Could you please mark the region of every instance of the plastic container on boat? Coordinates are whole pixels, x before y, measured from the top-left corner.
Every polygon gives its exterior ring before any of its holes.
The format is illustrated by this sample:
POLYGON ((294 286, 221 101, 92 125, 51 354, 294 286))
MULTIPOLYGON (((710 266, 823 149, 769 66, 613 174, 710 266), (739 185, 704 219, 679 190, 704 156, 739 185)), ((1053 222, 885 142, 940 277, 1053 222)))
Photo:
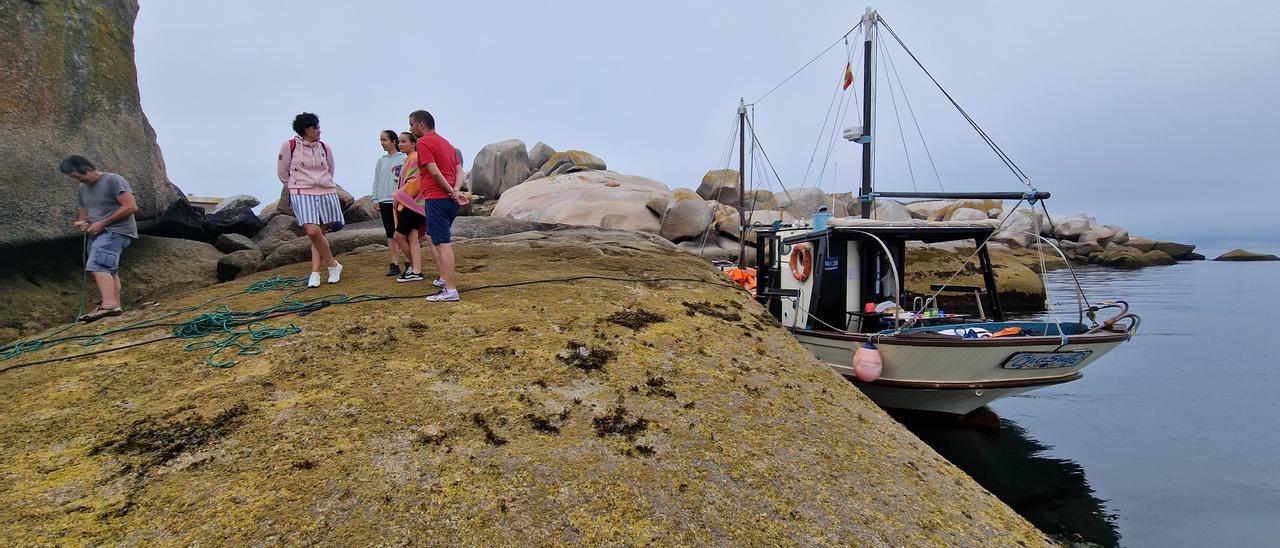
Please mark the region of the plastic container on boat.
POLYGON ((818 212, 814 214, 812 224, 812 231, 815 232, 827 230, 828 222, 832 215, 827 209, 825 205, 819 208, 818 212))

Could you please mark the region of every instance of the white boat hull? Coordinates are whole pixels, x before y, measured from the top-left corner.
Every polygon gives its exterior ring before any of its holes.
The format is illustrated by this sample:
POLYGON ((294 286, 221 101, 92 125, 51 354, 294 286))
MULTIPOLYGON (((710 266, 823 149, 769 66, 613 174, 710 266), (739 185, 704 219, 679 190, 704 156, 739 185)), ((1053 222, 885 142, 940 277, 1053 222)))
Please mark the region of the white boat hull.
MULTIPOLYGON (((1080 379, 1082 369, 1126 340, 1127 334, 1107 332, 1094 335, 1071 336, 1065 346, 1058 337, 1030 337, 1000 341, 984 340, 968 340, 945 343, 936 341, 906 340, 896 341, 891 337, 878 338, 875 343, 880 352, 883 369, 881 377, 873 383, 854 382, 861 390, 881 407, 961 414, 967 414, 998 399, 1026 392, 1041 387, 1080 379), (1003 366, 1017 353, 1087 353, 1078 363, 1059 367, 1028 369, 1011 369, 1003 366)), ((834 370, 849 379, 854 379, 853 356, 856 349, 868 339, 865 335, 849 335, 797 330, 792 333, 802 344, 834 370)))

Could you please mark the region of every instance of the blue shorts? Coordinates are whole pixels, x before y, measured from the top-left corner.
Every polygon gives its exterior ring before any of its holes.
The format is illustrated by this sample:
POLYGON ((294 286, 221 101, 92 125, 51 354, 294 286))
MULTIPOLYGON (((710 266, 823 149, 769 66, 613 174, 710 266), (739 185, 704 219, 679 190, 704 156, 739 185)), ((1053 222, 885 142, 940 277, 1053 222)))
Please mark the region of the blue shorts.
POLYGON ((433 244, 451 244, 451 224, 460 211, 460 206, 451 197, 441 199, 426 199, 427 227, 427 233, 433 244))
POLYGON ((121 252, 133 242, 131 237, 114 232, 106 231, 93 238, 91 242, 85 268, 89 272, 105 272, 113 275, 118 272, 121 252))

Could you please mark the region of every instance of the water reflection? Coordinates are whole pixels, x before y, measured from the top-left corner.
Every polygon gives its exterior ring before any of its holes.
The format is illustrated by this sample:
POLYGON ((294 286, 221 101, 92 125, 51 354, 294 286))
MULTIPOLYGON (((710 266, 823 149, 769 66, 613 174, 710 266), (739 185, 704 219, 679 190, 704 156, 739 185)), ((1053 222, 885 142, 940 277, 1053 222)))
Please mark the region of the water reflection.
POLYGON ((1119 546, 1120 535, 1115 524, 1117 516, 1108 512, 1104 501, 1096 497, 1085 476, 1083 468, 1073 461, 1047 456, 1049 447, 1030 437, 1022 427, 1007 419, 1001 419, 999 428, 959 422, 953 417, 895 411, 890 414, 936 451, 1043 531, 1061 541, 1089 542, 1105 546, 1119 546))

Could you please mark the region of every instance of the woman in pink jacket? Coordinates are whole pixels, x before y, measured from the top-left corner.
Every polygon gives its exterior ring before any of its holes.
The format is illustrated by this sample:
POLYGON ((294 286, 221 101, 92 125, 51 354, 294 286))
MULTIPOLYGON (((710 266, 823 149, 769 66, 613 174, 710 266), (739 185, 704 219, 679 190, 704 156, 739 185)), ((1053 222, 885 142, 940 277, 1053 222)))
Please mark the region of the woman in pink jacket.
POLYGON ((290 139, 282 145, 278 157, 278 177, 287 189, 291 205, 298 223, 302 226, 311 243, 311 272, 307 287, 320 287, 320 265, 326 265, 328 272, 328 283, 338 283, 343 267, 333 257, 322 226, 333 223, 340 227, 343 222, 343 215, 333 177, 334 167, 331 149, 320 140, 319 118, 314 114, 305 112, 295 117, 292 126, 298 137, 290 139))

